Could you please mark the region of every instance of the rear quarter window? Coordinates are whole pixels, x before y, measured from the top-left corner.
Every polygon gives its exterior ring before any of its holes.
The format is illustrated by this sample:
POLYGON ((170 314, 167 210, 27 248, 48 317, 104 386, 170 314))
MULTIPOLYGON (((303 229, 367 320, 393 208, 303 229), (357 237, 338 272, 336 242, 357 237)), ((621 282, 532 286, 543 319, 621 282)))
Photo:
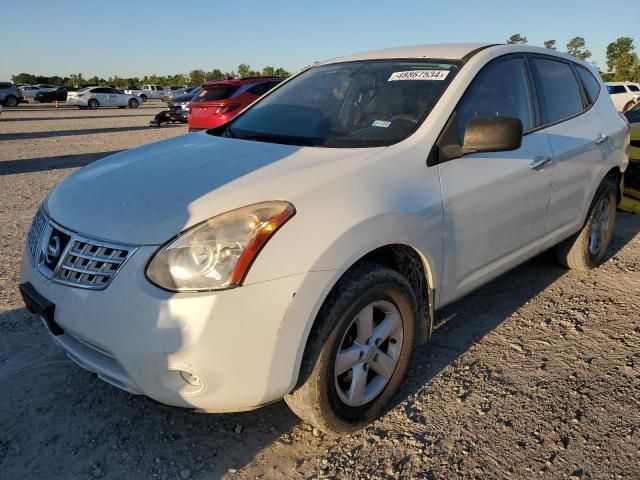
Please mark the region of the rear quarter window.
POLYGON ((638 92, 640 91, 640 87, 639 87, 636 85, 627 85, 628 89, 633 92, 638 92))
POLYGON ((576 69, 583 85, 586 93, 591 104, 595 103, 599 95, 600 89, 600 83, 596 79, 592 73, 582 66, 576 65, 576 69))

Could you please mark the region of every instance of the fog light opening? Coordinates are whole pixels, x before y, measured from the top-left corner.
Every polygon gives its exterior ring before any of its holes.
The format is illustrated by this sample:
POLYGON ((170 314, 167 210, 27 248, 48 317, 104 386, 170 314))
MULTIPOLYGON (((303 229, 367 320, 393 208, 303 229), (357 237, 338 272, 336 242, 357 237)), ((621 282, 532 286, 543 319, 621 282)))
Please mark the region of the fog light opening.
POLYGON ((201 387, 202 385, 202 380, 198 376, 186 371, 180 371, 180 375, 185 382, 192 386, 197 387, 201 387))

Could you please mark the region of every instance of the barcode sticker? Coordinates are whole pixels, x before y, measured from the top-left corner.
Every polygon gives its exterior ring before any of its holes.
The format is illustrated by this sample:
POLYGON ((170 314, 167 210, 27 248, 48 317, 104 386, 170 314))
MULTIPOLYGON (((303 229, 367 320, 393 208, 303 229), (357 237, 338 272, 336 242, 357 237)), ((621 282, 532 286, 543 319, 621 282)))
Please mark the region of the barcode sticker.
POLYGON ((388 81, 415 80, 431 80, 440 81, 445 80, 449 73, 449 70, 416 70, 414 71, 407 71, 395 72, 389 77, 388 81))

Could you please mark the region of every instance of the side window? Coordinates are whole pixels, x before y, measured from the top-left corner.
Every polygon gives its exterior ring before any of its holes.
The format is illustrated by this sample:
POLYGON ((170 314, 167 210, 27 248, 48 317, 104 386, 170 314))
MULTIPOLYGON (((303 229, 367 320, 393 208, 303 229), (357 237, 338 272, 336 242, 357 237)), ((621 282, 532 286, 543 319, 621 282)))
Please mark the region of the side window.
POLYGON ((622 94, 627 93, 625 88, 621 85, 613 85, 608 88, 610 94, 622 94))
POLYGON ((537 76, 541 97, 541 104, 543 115, 545 115, 545 123, 552 123, 564 119, 581 112, 584 108, 582 97, 579 86, 571 67, 570 64, 549 59, 537 58, 533 58, 532 63, 537 76))
POLYGON ((639 87, 636 85, 635 85, 629 84, 631 85, 627 85, 627 87, 630 91, 635 92, 640 92, 640 87, 639 87))
POLYGON ((95 88, 90 91, 95 94, 100 94, 107 93, 105 88, 95 88))
POLYGON ((8 83, 0 83, 0 89, 6 89, 11 88, 12 84, 8 83))
POLYGON ((519 118, 522 122, 524 131, 531 129, 534 123, 532 106, 526 65, 523 58, 512 58, 507 60, 494 62, 485 67, 474 80, 456 110, 459 138, 462 140, 466 126, 471 119, 486 117, 510 117, 519 118))
POLYGON ((600 84, 593 75, 592 73, 582 66, 576 65, 576 70, 581 80, 588 97, 589 101, 591 104, 595 103, 599 95, 600 89, 600 84))
POLYGON ((252 87, 248 90, 248 92, 258 96, 262 95, 268 91, 269 82, 264 82, 256 85, 252 87))

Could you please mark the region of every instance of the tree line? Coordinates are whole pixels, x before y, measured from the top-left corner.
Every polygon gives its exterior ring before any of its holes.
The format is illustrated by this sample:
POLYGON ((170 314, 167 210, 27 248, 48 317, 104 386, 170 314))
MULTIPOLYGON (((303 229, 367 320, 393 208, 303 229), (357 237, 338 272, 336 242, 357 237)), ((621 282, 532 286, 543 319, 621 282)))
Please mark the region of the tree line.
MULTIPOLYGON (((600 73, 604 81, 625 81, 640 82, 640 58, 635 50, 634 40, 629 37, 620 37, 608 45, 606 51, 606 60, 608 72, 603 72, 600 68, 600 73)), ((566 45, 567 53, 581 60, 587 61, 592 56, 591 51, 586 48, 586 42, 584 37, 579 36, 571 39, 566 45)), ((507 44, 528 44, 527 37, 520 34, 513 34, 507 40, 507 44)), ((557 42, 554 38, 543 42, 545 48, 557 50, 557 42)))
POLYGON ((121 77, 116 75, 105 78, 96 76, 84 77, 82 73, 72 74, 68 76, 46 76, 27 73, 20 73, 12 76, 12 81, 17 84, 48 84, 68 86, 75 86, 88 84, 93 85, 110 85, 118 87, 138 86, 148 84, 155 84, 168 86, 173 85, 200 85, 207 81, 263 76, 288 77, 292 74, 282 67, 267 66, 259 70, 253 70, 249 64, 241 63, 235 71, 224 72, 219 69, 208 71, 199 69, 193 70, 187 74, 159 75, 146 75, 142 77, 121 77))

